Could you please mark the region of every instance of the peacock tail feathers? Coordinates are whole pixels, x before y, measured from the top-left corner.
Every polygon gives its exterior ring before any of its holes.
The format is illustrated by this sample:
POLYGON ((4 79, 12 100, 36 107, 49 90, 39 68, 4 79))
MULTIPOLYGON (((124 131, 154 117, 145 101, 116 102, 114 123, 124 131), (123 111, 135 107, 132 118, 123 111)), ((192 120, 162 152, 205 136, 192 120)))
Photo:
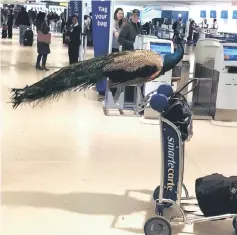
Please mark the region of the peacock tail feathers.
POLYGON ((64 92, 72 90, 82 90, 94 85, 100 80, 109 77, 112 83, 119 85, 122 84, 136 84, 146 82, 150 76, 156 72, 161 70, 163 65, 163 57, 151 51, 143 50, 136 50, 134 51, 130 51, 115 53, 79 62, 65 67, 43 79, 31 85, 21 89, 17 89, 15 88, 11 90, 12 94, 11 101, 13 108, 17 108, 22 103, 33 103, 37 105, 44 103, 50 100, 59 98, 64 92))

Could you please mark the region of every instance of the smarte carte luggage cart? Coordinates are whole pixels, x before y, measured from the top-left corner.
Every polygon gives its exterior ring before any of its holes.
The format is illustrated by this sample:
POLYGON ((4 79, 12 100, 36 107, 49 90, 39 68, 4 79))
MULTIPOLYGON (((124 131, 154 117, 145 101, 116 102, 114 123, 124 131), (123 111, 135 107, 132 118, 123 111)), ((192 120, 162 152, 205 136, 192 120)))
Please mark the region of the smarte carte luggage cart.
MULTIPOLYGON (((161 180, 160 185, 155 189, 153 197, 156 203, 155 211, 157 216, 149 219, 145 224, 144 229, 145 235, 172 235, 172 230, 171 225, 190 224, 207 221, 214 221, 222 219, 233 218, 233 226, 237 235, 237 214, 229 214, 218 216, 208 217, 188 218, 182 206, 182 201, 195 199, 194 197, 190 197, 188 191, 183 183, 184 167, 184 154, 185 144, 182 140, 181 133, 177 126, 163 117, 162 112, 160 115, 160 129, 162 145, 161 150, 162 169, 161 170, 161 180), (180 211, 181 215, 180 217, 172 217, 169 222, 164 216, 164 209, 169 207, 174 206, 180 211), (184 199, 181 197, 183 188, 185 195, 184 199)), ((192 136, 192 128, 190 128, 189 135, 189 140, 192 136)), ((146 101, 148 101, 148 97, 146 97, 146 101)), ((151 93, 150 96, 151 96, 155 93, 151 93)))

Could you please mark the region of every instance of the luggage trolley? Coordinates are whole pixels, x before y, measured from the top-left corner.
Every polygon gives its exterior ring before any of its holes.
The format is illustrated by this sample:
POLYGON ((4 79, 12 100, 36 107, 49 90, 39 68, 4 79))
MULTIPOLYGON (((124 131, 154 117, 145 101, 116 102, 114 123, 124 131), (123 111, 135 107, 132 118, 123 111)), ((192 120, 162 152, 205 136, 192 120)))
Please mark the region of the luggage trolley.
MULTIPOLYGON (((162 112, 160 115, 160 129, 162 145, 161 148, 161 159, 162 163, 161 176, 160 186, 157 187, 154 192, 153 197, 156 203, 155 211, 157 215, 156 217, 153 217, 146 221, 144 228, 145 235, 172 235, 172 230, 171 225, 193 224, 200 222, 222 220, 222 219, 233 218, 233 226, 237 235, 237 214, 229 214, 217 216, 209 217, 204 217, 188 218, 182 206, 182 202, 189 200, 197 199, 194 197, 190 197, 187 189, 183 183, 184 169, 184 157, 185 143, 182 139, 181 133, 177 126, 168 120, 163 117, 162 112), (172 206, 176 207, 180 211, 181 215, 180 217, 173 217, 169 220, 164 217, 164 209, 172 206), (181 197, 183 190, 185 194, 185 197, 181 197)), ((149 94, 144 102, 149 102, 149 96, 151 97, 155 92, 149 94)), ((189 136, 188 140, 190 140, 192 136, 192 128, 190 128, 189 136)))

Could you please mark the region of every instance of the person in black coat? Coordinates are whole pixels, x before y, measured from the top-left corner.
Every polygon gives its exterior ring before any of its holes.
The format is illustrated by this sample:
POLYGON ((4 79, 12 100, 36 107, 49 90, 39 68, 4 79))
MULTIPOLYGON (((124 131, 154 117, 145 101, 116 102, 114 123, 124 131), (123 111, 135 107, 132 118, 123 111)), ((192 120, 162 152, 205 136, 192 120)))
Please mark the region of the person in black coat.
POLYGON ((72 64, 77 63, 78 61, 79 54, 79 50, 81 43, 81 28, 78 23, 78 18, 77 16, 73 16, 72 19, 72 25, 68 32, 67 36, 68 40, 68 47, 69 63, 72 64))
POLYGON ((11 39, 12 39, 13 22, 14 20, 13 10, 11 9, 8 16, 7 27, 8 25, 8 38, 11 39))
POLYGON ((135 9, 134 9, 132 13, 132 17, 130 22, 124 25, 120 32, 118 39, 118 41, 122 47, 123 50, 133 50, 134 48, 134 43, 137 35, 142 33, 141 26, 139 22, 139 14, 140 14, 139 10, 135 9))
MULTIPOLYGON (((36 69, 39 70, 43 70, 48 71, 47 67, 46 69, 47 56, 50 52, 50 49, 49 44, 42 42, 37 41, 37 49, 38 55, 36 65, 36 69), (42 66, 40 66, 41 60, 42 58, 42 66)), ((37 14, 36 24, 37 34, 40 30, 43 34, 48 34, 50 30, 50 29, 45 19, 46 14, 42 12, 39 12, 38 16, 37 14)))
POLYGON ((21 7, 21 10, 16 19, 15 25, 18 26, 19 26, 19 35, 20 33, 19 41, 21 45, 23 45, 25 32, 26 32, 28 26, 29 28, 30 24, 30 20, 27 12, 26 11, 25 7, 23 7, 25 6, 21 7))

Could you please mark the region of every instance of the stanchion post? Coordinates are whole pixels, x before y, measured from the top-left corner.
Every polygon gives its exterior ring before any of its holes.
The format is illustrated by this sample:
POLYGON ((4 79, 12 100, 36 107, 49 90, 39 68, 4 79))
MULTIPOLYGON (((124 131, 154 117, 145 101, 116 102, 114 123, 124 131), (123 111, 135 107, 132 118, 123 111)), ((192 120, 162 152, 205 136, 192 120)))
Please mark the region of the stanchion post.
POLYGON ((81 28, 82 32, 81 37, 81 44, 79 49, 79 53, 80 61, 84 60, 85 58, 85 50, 83 44, 84 46, 84 23, 85 7, 85 1, 81 0, 81 7, 82 5, 81 15, 78 16, 81 17, 81 28))

